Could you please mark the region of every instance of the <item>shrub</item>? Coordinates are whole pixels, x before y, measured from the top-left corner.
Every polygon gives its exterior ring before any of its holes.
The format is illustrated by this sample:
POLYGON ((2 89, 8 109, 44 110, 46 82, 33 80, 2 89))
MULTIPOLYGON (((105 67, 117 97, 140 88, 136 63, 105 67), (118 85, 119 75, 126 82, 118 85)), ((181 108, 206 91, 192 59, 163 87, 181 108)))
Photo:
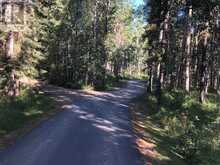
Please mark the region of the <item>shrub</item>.
MULTIPOLYGON (((197 98, 199 98, 197 92, 193 92, 189 95, 182 91, 173 91, 169 92, 164 90, 162 97, 162 102, 160 111, 155 115, 155 119, 160 121, 161 126, 166 130, 167 136, 171 137, 175 140, 175 144, 173 148, 175 152, 183 158, 187 164, 213 164, 213 160, 211 155, 208 156, 208 154, 215 153, 219 150, 220 143, 219 138, 220 132, 220 128, 218 122, 219 116, 219 111, 217 107, 217 98, 215 94, 209 94, 209 99, 205 104, 201 104, 197 98)), ((155 96, 149 96, 148 99, 155 100, 151 98, 155 96)))

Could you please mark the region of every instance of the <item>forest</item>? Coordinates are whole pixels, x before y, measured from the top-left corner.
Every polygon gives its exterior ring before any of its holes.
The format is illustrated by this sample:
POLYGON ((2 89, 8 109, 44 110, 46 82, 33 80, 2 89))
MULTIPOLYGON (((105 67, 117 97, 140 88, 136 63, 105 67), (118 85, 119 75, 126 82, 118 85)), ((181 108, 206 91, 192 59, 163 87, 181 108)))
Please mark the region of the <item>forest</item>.
POLYGON ((40 90, 42 85, 49 84, 71 90, 79 90, 112 91, 115 87, 120 88, 128 81, 132 80, 144 83, 145 87, 143 94, 137 98, 131 107, 135 132, 139 133, 144 144, 153 143, 153 154, 149 154, 145 147, 141 152, 151 164, 198 165, 220 165, 220 84, 220 0, 144 0, 140 5, 133 5, 140 0, 41 0, 37 1, 27 0, 0 0, 0 149, 1 147, 1 139, 13 132, 22 128, 33 120, 38 120, 49 113, 54 107, 54 101, 40 90))

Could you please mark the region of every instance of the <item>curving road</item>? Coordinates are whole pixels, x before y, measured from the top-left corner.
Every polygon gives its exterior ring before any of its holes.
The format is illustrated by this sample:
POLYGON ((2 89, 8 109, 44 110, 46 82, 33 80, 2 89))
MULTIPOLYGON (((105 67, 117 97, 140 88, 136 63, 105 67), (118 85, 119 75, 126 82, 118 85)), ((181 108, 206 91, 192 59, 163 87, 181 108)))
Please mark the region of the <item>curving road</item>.
POLYGON ((61 112, 51 119, 42 123, 39 127, 35 129, 30 133, 21 139, 17 141, 17 143, 8 149, 0 152, 0 165, 142 165, 141 156, 138 151, 134 142, 135 138, 132 132, 131 123, 128 107, 131 100, 144 92, 144 84, 139 81, 129 81, 127 87, 114 92, 96 92, 88 93, 77 91, 72 91, 59 88, 48 88, 47 92, 57 96, 60 102, 68 99, 73 103, 64 105, 65 110, 61 112))

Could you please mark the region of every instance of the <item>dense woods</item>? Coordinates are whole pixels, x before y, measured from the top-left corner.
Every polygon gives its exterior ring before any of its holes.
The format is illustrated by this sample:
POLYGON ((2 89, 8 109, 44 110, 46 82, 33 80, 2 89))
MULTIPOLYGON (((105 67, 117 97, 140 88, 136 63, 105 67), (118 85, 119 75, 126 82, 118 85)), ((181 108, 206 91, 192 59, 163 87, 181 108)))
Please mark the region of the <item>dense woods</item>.
MULTIPOLYGON (((75 0, 65 1, 56 0, 54 1, 41 1, 31 4, 24 1, 25 9, 24 14, 25 20, 22 31, 15 27, 15 30, 9 28, 4 32, 2 28, 1 37, 2 46, 1 57, 1 70, 5 76, 1 76, 1 83, 4 90, 8 95, 18 95, 18 91, 13 93, 11 88, 17 89, 19 79, 24 76, 45 79, 54 84, 74 88, 79 88, 83 85, 91 85, 98 89, 104 89, 106 85, 108 77, 114 75, 115 79, 120 79, 120 74, 128 71, 138 73, 133 67, 139 65, 139 74, 143 67, 137 56, 141 53, 138 42, 139 38, 135 35, 140 32, 135 32, 143 26, 139 25, 132 26, 132 21, 134 14, 132 7, 128 2, 124 1, 104 0, 106 1, 79 1, 75 0), (6 69, 11 61, 13 61, 10 68, 6 69), (18 46, 18 50, 14 49, 18 46)), ((18 25, 14 23, 9 23, 5 20, 2 21, 9 26, 18 25)), ((5 12, 3 17, 10 18, 10 13, 5 12)), ((7 8, 11 4, 3 3, 3 7, 7 8)), ((19 17, 15 13, 15 17, 19 17)))
MULTIPOLYGON (((81 1, 38 1, 35 5, 25 2, 25 8, 23 12, 22 30, 17 27, 12 28, 9 26, 20 24, 11 22, 9 13, 6 12, 2 23, 7 24, 8 28, 7 30, 2 29, 1 36, 1 72, 3 72, 1 82, 2 86, 9 95, 19 93, 9 88, 18 88, 19 84, 16 80, 23 76, 29 76, 38 77, 42 79, 47 79, 54 84, 78 88, 82 85, 93 85, 99 88, 104 88, 109 74, 113 73, 117 80, 123 72, 130 70, 130 72, 135 71, 135 66, 137 66, 139 74, 145 69, 149 77, 148 86, 150 92, 155 85, 159 98, 162 88, 181 88, 188 92, 192 89, 198 89, 200 92, 200 98, 201 102, 205 102, 208 89, 212 88, 219 91, 219 49, 218 45, 219 37, 219 1, 205 1, 203 4, 196 1, 150 1, 146 3, 145 12, 145 17, 148 23, 143 34, 144 22, 137 13, 133 11, 132 7, 124 1, 118 2, 109 0, 93 2, 81 1), (135 16, 141 19, 135 18, 137 22, 132 22, 135 16), (142 65, 145 60, 145 66, 142 65)), ((9 4, 2 3, 2 7, 7 9, 4 11, 10 10, 9 4)), ((20 12, 13 17, 22 17, 20 12)))
MULTIPOLYGON (((145 0, 143 5, 134 8, 132 0, 49 0, 45 1, 19 0, 0 0, 0 120, 0 136, 2 130, 7 133, 14 129, 8 127, 7 122, 16 121, 14 113, 7 113, 18 104, 23 111, 24 105, 35 107, 35 102, 43 96, 36 94, 35 82, 42 82, 73 89, 81 89, 86 86, 91 86, 96 90, 106 90, 112 82, 118 83, 123 79, 142 79, 146 85, 147 94, 140 99, 140 107, 149 108, 141 115, 147 124, 150 116, 157 126, 164 131, 160 137, 166 136, 166 143, 170 145, 165 149, 170 149, 175 158, 169 162, 180 160, 186 164, 220 164, 220 160, 217 158, 220 148, 219 112, 220 102, 220 0, 145 0), (35 96, 31 102, 30 93, 35 96), (206 150, 210 153, 205 156, 206 150), (8 120, 4 120, 7 114, 8 120)), ((45 103, 45 97, 42 103, 36 107, 41 109, 45 103)))
POLYGON ((220 99, 219 95, 220 83, 220 51, 219 47, 220 35, 220 12, 219 8, 220 2, 217 0, 206 0, 202 1, 192 0, 148 0, 144 7, 147 24, 142 38, 147 44, 145 51, 146 55, 146 70, 148 77, 148 94, 140 100, 136 109, 142 115, 136 115, 139 120, 145 124, 144 136, 149 137, 149 132, 155 132, 150 134, 150 137, 160 137, 154 139, 161 155, 152 159, 153 164, 161 164, 161 157, 169 155, 168 164, 219 164, 219 159, 216 157, 219 152, 219 108, 220 99), (156 132, 154 126, 157 128, 156 132))
POLYGON ((156 1, 149 1, 146 7, 148 12, 148 16, 147 19, 149 23, 147 27, 146 34, 149 46, 148 51, 149 55, 147 61, 148 70, 150 78, 149 85, 149 91, 151 91, 154 84, 155 84, 157 92, 160 97, 162 87, 171 89, 176 88, 181 88, 188 92, 195 90, 200 90, 200 101, 204 103, 209 89, 219 90, 219 65, 220 67, 219 58, 219 5, 218 1, 207 1, 202 2, 194 0, 176 1, 164 1, 158 0, 156 1), (155 80, 153 85, 152 80, 155 80))

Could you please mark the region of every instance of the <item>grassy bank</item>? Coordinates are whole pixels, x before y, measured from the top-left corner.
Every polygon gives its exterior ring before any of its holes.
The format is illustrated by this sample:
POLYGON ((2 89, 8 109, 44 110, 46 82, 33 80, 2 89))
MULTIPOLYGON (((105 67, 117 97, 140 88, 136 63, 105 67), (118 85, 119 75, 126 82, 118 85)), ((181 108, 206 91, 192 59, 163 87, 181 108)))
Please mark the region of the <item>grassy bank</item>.
POLYGON ((120 77, 118 80, 114 75, 110 74, 106 74, 106 77, 103 83, 105 84, 100 83, 100 82, 96 84, 85 84, 81 82, 74 83, 72 82, 67 82, 64 84, 53 84, 53 82, 51 82, 51 84, 56 85, 67 88, 71 89, 88 90, 104 91, 108 91, 117 90, 117 89, 122 87, 126 85, 126 84, 129 79, 124 77, 120 77))
POLYGON ((105 90, 109 91, 114 90, 116 90, 125 86, 126 86, 127 82, 127 80, 123 78, 122 78, 119 80, 118 80, 113 76, 108 76, 107 80, 106 78, 106 83, 104 91, 105 90))
POLYGON ((6 146, 14 141, 17 137, 21 136, 35 125, 44 118, 45 118, 50 115, 56 110, 55 105, 53 100, 48 97, 47 97, 42 93, 34 93, 29 90, 22 91, 22 95, 14 99, 13 101, 9 98, 4 97, 0 98, 0 148, 6 146))
POLYGON ((207 103, 201 105, 198 99, 198 93, 194 92, 188 95, 182 91, 174 91, 170 92, 164 91, 163 93, 161 109, 157 112, 157 98, 153 95, 145 95, 137 99, 135 104, 132 107, 134 126, 139 138, 137 141, 141 152, 146 156, 147 160, 151 160, 153 164, 185 165, 213 165, 220 164, 220 160, 219 156, 220 152, 220 131, 218 103, 218 99, 216 94, 209 94, 207 103))

